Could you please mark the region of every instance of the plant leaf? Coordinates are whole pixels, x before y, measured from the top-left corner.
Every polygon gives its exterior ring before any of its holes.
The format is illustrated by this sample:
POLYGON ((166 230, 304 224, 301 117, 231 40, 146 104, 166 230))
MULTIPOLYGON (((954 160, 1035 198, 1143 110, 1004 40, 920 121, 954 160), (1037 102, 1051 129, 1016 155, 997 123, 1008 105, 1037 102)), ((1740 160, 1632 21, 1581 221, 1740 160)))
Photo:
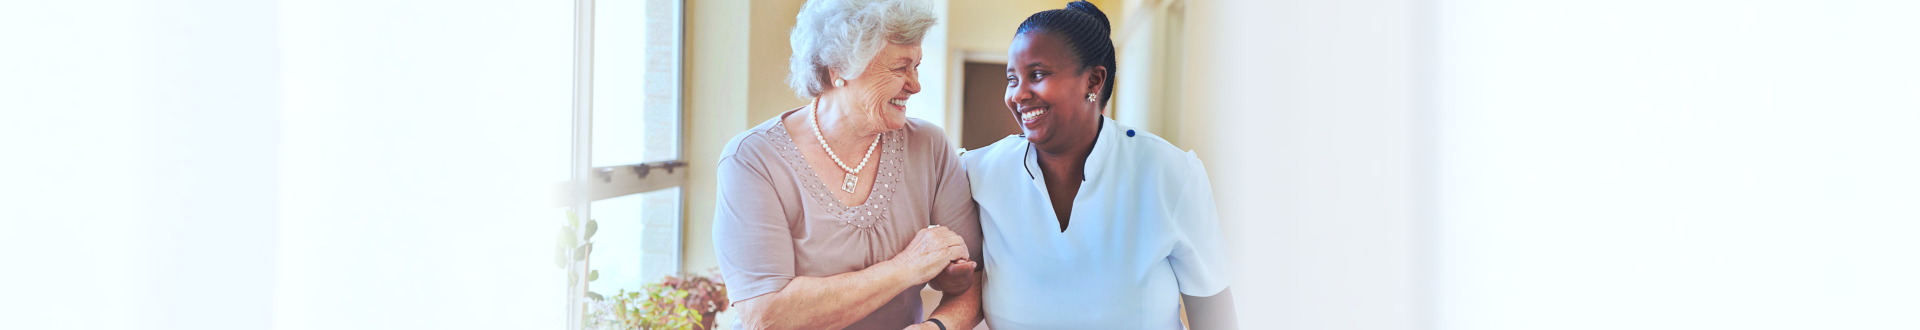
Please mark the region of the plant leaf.
POLYGON ((577 213, 570 209, 569 208, 566 212, 568 224, 567 227, 578 227, 578 217, 577 213))
POLYGON ((597 221, 593 220, 589 220, 586 225, 585 233, 582 240, 590 240, 597 232, 598 228, 597 221))
POLYGON ((556 246, 554 249, 554 262, 557 268, 566 268, 568 259, 566 254, 566 250, 564 247, 560 247, 556 246))
POLYGON ((593 270, 589 273, 588 277, 588 281, 594 281, 598 279, 599 278, 599 274, 597 270, 593 270))
POLYGON ((592 244, 582 245, 574 249, 573 254, 573 260, 578 261, 582 261, 586 260, 587 256, 587 251, 592 244))
POLYGON ((586 293, 588 298, 590 298, 597 301, 603 300, 606 298, 605 297, 597 293, 595 293, 590 291, 586 293))
POLYGON ((565 248, 571 248, 578 245, 578 241, 575 237, 574 231, 569 227, 561 227, 557 238, 559 246, 565 248))

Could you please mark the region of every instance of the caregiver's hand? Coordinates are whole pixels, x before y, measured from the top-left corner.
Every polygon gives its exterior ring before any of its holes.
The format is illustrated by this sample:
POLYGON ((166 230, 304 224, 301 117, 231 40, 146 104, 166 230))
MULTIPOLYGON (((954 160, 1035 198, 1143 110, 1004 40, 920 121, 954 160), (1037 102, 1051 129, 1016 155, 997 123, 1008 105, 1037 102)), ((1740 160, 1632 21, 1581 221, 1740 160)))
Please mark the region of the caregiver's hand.
POLYGON ((962 238, 947 228, 940 226, 935 226, 920 230, 915 236, 906 249, 892 258, 891 261, 897 262, 911 274, 913 283, 927 283, 946 270, 953 260, 966 259, 970 258, 969 251, 962 238))
POLYGON ((967 259, 960 259, 947 266, 944 271, 937 276, 929 283, 934 290, 952 294, 964 292, 969 289, 973 281, 973 273, 977 266, 975 262, 967 259))

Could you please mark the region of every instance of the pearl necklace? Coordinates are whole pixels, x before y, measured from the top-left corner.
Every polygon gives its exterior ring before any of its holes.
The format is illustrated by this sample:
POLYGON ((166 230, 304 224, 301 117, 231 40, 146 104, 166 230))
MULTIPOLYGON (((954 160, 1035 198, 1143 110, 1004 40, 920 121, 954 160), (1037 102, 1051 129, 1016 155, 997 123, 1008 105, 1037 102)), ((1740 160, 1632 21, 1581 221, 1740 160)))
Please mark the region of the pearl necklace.
POLYGON ((809 115, 809 122, 812 124, 813 132, 817 140, 823 147, 836 164, 848 173, 843 181, 842 190, 850 193, 854 193, 858 184, 858 174, 866 165, 879 141, 880 136, 877 133, 874 140, 869 146, 858 167, 849 167, 841 161, 831 147, 826 143, 817 119, 817 114, 820 109, 818 105, 818 99, 816 98, 813 103, 813 108, 809 115))

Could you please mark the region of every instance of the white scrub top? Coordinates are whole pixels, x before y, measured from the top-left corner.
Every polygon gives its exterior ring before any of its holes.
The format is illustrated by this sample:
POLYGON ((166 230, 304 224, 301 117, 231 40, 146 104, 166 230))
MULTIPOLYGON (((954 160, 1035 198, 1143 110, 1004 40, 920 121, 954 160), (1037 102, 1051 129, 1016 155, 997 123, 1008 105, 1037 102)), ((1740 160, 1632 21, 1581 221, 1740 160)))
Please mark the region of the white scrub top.
POLYGON ((1208 178, 1200 161, 1190 152, 1184 152, 1159 137, 1102 118, 1102 126, 1085 166, 1085 179, 1074 198, 1068 229, 1061 231, 1030 142, 1013 135, 984 148, 962 154, 962 163, 968 174, 983 231, 985 286, 983 296, 986 321, 994 329, 1180 329, 1178 306, 1182 295, 1211 296, 1228 287, 1233 273, 1225 247, 1208 178))

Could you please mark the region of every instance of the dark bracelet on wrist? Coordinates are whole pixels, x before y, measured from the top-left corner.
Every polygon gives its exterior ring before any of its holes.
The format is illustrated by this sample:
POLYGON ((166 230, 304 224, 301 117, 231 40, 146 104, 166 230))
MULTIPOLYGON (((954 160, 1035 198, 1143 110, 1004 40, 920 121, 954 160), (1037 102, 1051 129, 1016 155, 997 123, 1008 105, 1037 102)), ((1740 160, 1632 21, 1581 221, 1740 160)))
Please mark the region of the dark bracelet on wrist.
POLYGON ((940 330, 949 330, 944 325, 942 322, 935 318, 929 318, 927 321, 932 323, 936 325, 940 330))

